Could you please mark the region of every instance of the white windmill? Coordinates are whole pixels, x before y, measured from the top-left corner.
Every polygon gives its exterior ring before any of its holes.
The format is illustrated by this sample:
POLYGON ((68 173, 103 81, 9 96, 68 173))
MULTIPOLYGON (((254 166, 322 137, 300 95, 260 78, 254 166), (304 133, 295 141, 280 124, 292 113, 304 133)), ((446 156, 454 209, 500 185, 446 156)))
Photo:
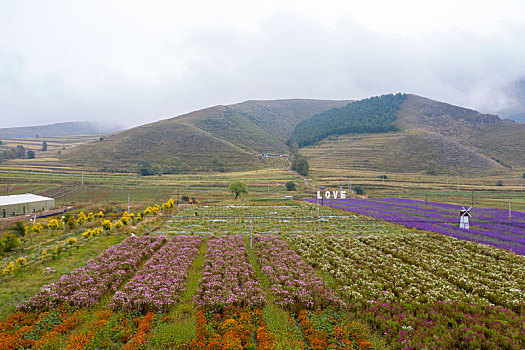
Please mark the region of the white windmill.
POLYGON ((467 208, 469 209, 465 209, 462 205, 462 209, 460 211, 460 222, 459 227, 465 229, 469 229, 469 217, 471 217, 470 210, 473 208, 471 207, 467 208))

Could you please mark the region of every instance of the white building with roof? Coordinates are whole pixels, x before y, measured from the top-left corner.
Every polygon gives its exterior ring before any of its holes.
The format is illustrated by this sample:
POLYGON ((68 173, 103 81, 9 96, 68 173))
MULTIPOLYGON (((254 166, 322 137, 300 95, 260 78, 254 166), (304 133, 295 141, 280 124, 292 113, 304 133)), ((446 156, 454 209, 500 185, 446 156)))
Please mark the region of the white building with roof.
POLYGON ((55 205, 55 199, 41 196, 27 193, 27 194, 14 195, 0 196, 0 218, 4 218, 9 217, 28 214, 46 210, 53 209, 55 205))

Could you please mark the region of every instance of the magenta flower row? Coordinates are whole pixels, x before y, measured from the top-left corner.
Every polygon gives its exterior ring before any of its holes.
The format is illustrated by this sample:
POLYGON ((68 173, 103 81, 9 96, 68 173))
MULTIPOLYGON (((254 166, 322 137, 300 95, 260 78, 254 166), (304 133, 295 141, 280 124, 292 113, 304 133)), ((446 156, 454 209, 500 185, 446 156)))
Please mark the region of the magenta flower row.
POLYGON ((24 311, 34 311, 52 308, 65 304, 75 307, 89 307, 100 301, 103 296, 116 291, 125 280, 135 274, 141 262, 151 257, 166 241, 166 237, 150 237, 128 237, 119 244, 108 249, 96 258, 88 261, 85 266, 75 269, 68 275, 64 275, 55 283, 43 287, 33 296, 18 305, 17 308, 24 311))
POLYGON ((270 291, 275 297, 275 303, 284 307, 295 310, 300 310, 305 308, 314 309, 328 307, 346 307, 344 303, 313 270, 309 265, 305 263, 299 255, 289 248, 286 242, 274 235, 256 235, 254 238, 254 251, 256 255, 262 271, 267 277, 270 283, 270 291))
POLYGON ((253 266, 249 263, 244 241, 241 235, 229 236, 211 239, 208 243, 208 250, 206 254, 206 260, 202 272, 202 277, 200 286, 194 299, 195 303, 199 306, 214 309, 219 309, 228 305, 233 305, 241 307, 262 306, 266 302, 261 288, 254 271, 253 266))
POLYGON ((177 302, 185 288, 186 281, 189 270, 198 253, 203 241, 202 236, 177 236, 165 244, 158 252, 156 252, 153 256, 128 283, 126 283, 122 290, 116 292, 110 304, 113 309, 122 309, 143 312, 162 310, 166 310, 177 302))

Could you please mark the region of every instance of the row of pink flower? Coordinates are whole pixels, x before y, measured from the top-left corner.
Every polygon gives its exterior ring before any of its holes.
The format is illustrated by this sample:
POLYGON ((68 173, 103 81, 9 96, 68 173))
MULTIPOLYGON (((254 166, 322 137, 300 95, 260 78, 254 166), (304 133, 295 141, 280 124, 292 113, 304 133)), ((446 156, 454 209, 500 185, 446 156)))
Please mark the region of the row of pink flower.
POLYGON ((115 293, 110 305, 114 309, 122 309, 138 311, 145 313, 150 311, 165 310, 177 302, 185 288, 186 281, 188 272, 197 255, 203 240, 201 236, 177 236, 163 246, 139 271, 123 288, 122 290, 115 293))
POLYGON ((289 248, 286 242, 274 235, 256 235, 254 238, 254 251, 256 255, 262 271, 267 277, 271 285, 270 291, 275 297, 275 303, 289 309, 295 310, 324 308, 327 307, 346 307, 344 303, 313 270, 309 265, 305 263, 299 255, 289 248))
POLYGON ((141 262, 151 257, 166 241, 166 237, 129 237, 120 243, 108 249, 96 258, 88 261, 85 266, 74 270, 68 275, 64 275, 55 283, 42 287, 40 291, 25 301, 19 304, 17 308, 24 311, 34 311, 52 308, 65 304, 75 307, 89 307, 100 301, 102 297, 117 290, 124 280, 135 274, 141 262))
POLYGON ((211 239, 208 243, 208 250, 206 254, 206 260, 202 272, 202 277, 200 286, 194 300, 198 306, 214 309, 219 309, 227 305, 233 305, 241 307, 258 306, 262 306, 265 302, 262 290, 258 282, 252 265, 249 263, 244 241, 241 235, 229 236, 211 239))

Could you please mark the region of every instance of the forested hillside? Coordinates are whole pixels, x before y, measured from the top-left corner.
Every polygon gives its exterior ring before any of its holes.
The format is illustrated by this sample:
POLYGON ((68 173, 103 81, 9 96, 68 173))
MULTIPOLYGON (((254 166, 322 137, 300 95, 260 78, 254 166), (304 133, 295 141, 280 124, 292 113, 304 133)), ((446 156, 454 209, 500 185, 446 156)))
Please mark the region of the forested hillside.
POLYGON ((351 103, 341 108, 334 108, 321 113, 299 123, 295 129, 289 141, 290 142, 295 141, 301 147, 313 144, 331 135, 340 135, 352 133, 377 133, 382 132, 399 131, 395 122, 397 118, 396 114, 405 99, 407 95, 398 93, 369 98, 351 103))

